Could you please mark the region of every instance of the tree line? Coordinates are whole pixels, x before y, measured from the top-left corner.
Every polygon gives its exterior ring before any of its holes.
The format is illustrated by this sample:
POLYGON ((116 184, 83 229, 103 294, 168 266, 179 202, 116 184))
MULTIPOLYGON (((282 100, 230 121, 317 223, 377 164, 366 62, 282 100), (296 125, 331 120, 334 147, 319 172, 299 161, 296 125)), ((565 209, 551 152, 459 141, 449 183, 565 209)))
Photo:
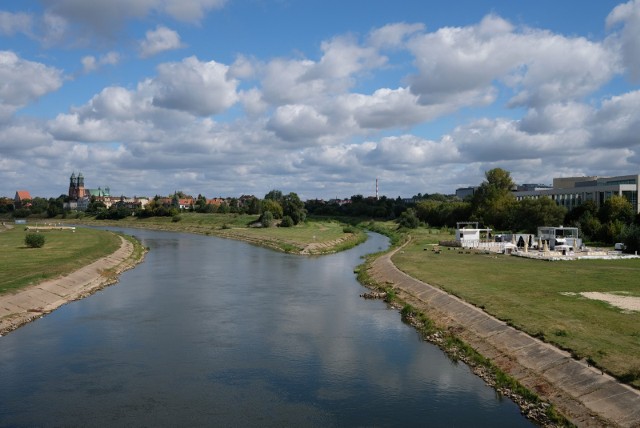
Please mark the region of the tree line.
POLYGON ((485 172, 485 179, 472 196, 464 201, 449 200, 445 201, 424 201, 418 203, 415 210, 417 218, 426 224, 436 227, 454 227, 457 221, 477 221, 483 225, 496 231, 510 231, 528 233, 536 233, 539 226, 560 226, 578 227, 583 241, 607 244, 621 242, 625 243, 629 251, 640 250, 640 218, 629 200, 622 196, 611 196, 599 207, 592 201, 587 201, 569 210, 557 204, 550 197, 542 197, 517 201, 512 191, 514 184, 509 172, 498 168, 485 172))
MULTIPOLYGON (((458 221, 475 221, 495 231, 510 231, 536 234, 538 226, 551 226, 560 225, 578 227, 584 241, 606 244, 624 242, 629 250, 640 250, 640 217, 626 198, 619 196, 611 196, 599 207, 592 201, 587 201, 569 211, 547 197, 517 201, 512 191, 514 183, 509 172, 498 167, 485 172, 485 178, 473 195, 462 201, 453 195, 431 194, 420 194, 408 199, 382 197, 378 198, 355 195, 347 200, 309 200, 303 203, 295 192, 285 194, 279 190, 271 190, 262 199, 252 196, 237 198, 227 198, 218 204, 210 204, 204 196, 198 195, 186 210, 203 213, 231 213, 259 215, 258 222, 265 226, 276 224, 283 226, 293 226, 305 221, 307 215, 337 217, 365 218, 397 221, 400 227, 414 228, 421 224, 431 227, 455 227, 458 221)), ((92 198, 86 213, 100 219, 118 219, 133 215, 140 217, 180 215, 181 210, 177 202, 183 198, 191 198, 182 192, 174 192, 167 204, 166 199, 156 195, 145 207, 134 208, 117 203, 108 208, 99 200, 92 198)), ((0 213, 10 213, 15 217, 26 217, 33 215, 52 217, 69 214, 63 210, 63 203, 69 199, 65 194, 57 198, 33 198, 28 208, 14 209, 11 199, 5 198, 0 203, 0 213)))

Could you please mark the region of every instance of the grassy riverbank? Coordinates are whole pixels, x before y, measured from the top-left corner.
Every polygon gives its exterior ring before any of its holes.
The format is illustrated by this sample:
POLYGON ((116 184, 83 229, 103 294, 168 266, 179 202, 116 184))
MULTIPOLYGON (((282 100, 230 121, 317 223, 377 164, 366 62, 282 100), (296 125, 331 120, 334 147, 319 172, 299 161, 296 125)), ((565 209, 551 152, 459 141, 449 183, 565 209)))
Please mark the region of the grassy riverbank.
POLYGON ((247 227, 259 217, 254 215, 224 214, 182 213, 176 218, 168 217, 160 217, 140 218, 132 217, 114 221, 94 220, 86 217, 80 220, 68 219, 64 222, 94 225, 111 225, 123 227, 143 228, 210 235, 246 241, 258 245, 289 253, 316 254, 324 254, 343 250, 354 246, 366 240, 365 232, 357 228, 347 226, 341 222, 328 219, 308 219, 305 223, 292 227, 287 228, 273 227, 267 228, 247 227))
POLYGON ((479 307, 519 329, 569 351, 577 358, 583 358, 633 386, 640 387, 640 312, 624 311, 603 302, 584 298, 579 293, 593 291, 640 297, 640 260, 600 260, 561 262, 547 262, 493 254, 489 255, 445 249, 439 253, 431 251, 431 245, 443 239, 450 239, 451 235, 437 231, 420 230, 412 231, 413 241, 393 258, 394 263, 409 275, 439 287, 479 307))
POLYGON ((23 227, 17 226, 10 229, 5 229, 0 234, 0 293, 10 292, 28 285, 69 273, 114 252, 120 245, 120 237, 113 233, 98 230, 79 228, 74 232, 70 230, 54 230, 42 232, 46 240, 45 245, 41 248, 28 248, 24 242, 26 232, 23 227))

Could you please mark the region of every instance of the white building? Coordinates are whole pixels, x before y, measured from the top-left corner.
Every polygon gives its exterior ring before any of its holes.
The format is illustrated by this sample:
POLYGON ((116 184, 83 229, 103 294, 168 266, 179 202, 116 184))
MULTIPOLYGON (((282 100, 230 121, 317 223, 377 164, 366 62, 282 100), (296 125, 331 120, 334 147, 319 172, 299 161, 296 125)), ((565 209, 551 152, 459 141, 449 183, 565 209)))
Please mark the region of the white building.
POLYGON ((553 250, 558 246, 563 245, 567 245, 575 249, 579 249, 582 245, 582 241, 579 237, 579 230, 575 227, 550 227, 546 226, 538 228, 538 237, 543 241, 547 241, 550 249, 553 250))
POLYGON ((640 182, 640 175, 625 175, 627 176, 603 177, 592 176, 588 177, 562 177, 553 179, 553 187, 549 189, 540 189, 525 191, 515 191, 514 196, 519 200, 530 198, 536 199, 545 196, 549 197, 559 205, 563 206, 569 210, 587 201, 594 201, 598 208, 603 205, 605 201, 615 195, 625 197, 632 205, 636 213, 640 213, 640 205, 638 199, 638 186, 640 182))
POLYGON ((477 222, 458 222, 456 230, 456 240, 460 245, 462 247, 477 247, 482 242, 487 242, 492 229, 480 229, 477 222))

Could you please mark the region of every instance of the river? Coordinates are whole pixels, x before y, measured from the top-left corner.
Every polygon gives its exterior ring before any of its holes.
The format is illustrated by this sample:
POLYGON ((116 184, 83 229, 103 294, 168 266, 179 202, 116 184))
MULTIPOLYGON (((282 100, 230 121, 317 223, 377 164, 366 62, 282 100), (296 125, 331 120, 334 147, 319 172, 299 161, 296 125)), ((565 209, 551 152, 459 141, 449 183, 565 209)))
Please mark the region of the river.
POLYGON ((366 243, 342 253, 319 257, 305 257, 283 254, 241 242, 197 235, 115 228, 138 237, 150 250, 143 263, 121 275, 119 283, 80 301, 69 303, 52 313, 0 338, 0 426, 353 426, 508 427, 531 426, 513 402, 500 397, 462 363, 453 363, 436 347, 421 340, 415 329, 402 323, 398 311, 387 308, 386 303, 359 298, 365 290, 356 280, 353 271, 363 255, 388 247, 387 238, 372 233, 366 243))

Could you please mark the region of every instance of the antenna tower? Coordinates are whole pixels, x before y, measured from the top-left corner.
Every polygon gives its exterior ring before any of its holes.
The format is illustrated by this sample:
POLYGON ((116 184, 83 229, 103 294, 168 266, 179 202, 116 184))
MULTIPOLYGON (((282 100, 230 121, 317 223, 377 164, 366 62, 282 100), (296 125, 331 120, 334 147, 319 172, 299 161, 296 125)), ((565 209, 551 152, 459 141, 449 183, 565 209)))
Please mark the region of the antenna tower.
POLYGON ((378 190, 379 192, 378 183, 378 178, 376 178, 376 200, 379 200, 379 195, 378 190))

